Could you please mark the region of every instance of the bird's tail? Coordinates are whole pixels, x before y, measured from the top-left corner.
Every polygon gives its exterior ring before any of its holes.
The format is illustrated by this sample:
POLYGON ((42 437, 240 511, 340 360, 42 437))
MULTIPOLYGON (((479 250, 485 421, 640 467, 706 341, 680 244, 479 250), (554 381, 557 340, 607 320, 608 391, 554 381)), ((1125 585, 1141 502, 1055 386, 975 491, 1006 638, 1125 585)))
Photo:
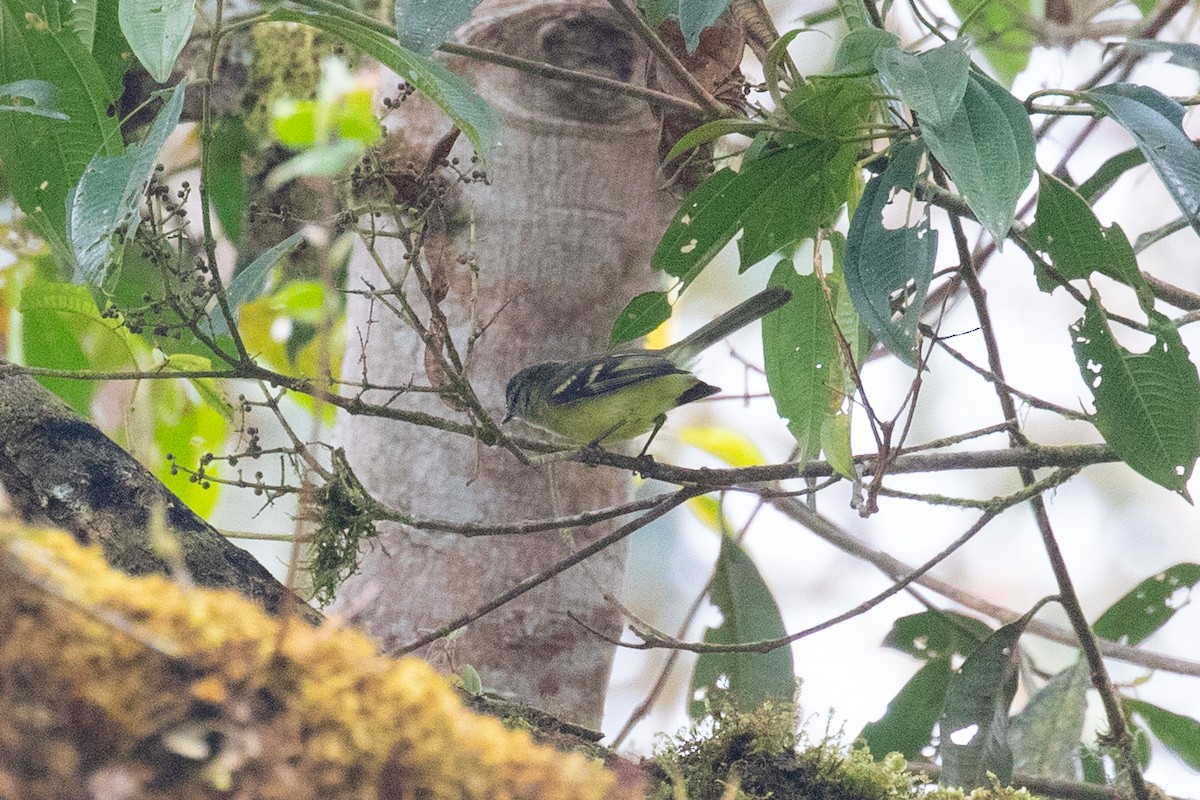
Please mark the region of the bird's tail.
POLYGON ((761 291, 678 342, 665 349, 662 353, 673 362, 682 366, 691 362, 705 350, 740 329, 786 304, 791 298, 791 292, 778 285, 761 291))

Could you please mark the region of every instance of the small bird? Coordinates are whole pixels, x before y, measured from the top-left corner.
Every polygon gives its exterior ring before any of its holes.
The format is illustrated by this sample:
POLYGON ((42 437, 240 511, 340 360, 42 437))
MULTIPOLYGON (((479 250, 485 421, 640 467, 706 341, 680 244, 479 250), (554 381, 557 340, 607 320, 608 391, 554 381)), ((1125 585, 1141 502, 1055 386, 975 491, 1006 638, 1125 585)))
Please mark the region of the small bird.
POLYGON ((721 391, 696 377, 688 368, 704 350, 738 330, 788 303, 792 293, 779 286, 765 289, 678 342, 658 351, 629 347, 572 361, 548 361, 521 369, 509 380, 506 391, 507 411, 504 423, 518 416, 530 424, 577 445, 596 445, 627 440, 650 430, 651 434, 640 454, 644 456, 670 410, 721 391))

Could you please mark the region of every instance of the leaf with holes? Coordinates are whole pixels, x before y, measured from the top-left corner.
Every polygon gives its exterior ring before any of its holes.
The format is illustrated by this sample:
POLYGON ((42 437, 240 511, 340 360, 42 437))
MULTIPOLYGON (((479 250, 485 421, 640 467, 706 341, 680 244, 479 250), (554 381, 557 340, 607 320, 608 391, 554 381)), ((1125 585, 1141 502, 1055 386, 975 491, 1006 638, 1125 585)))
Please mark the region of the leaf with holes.
POLYGON ((869 181, 851 220, 847 236, 845 277, 850 296, 864 324, 893 354, 912 367, 916 365, 917 324, 932 275, 937 246, 937 232, 931 230, 925 217, 914 226, 891 229, 884 224, 883 213, 897 191, 911 192, 916 181, 917 171, 924 149, 918 141, 895 144, 887 168, 869 181))
POLYGON ((1092 626, 1096 636, 1130 645, 1139 644, 1167 623, 1191 598, 1191 591, 1200 581, 1200 564, 1184 562, 1174 565, 1146 579, 1108 608, 1092 626))
POLYGON ((933 728, 943 707, 951 674, 950 657, 940 657, 925 663, 889 702, 885 713, 880 719, 867 724, 860 735, 876 758, 891 752, 900 752, 909 760, 916 760, 931 740, 933 728))
POLYGON ((666 291, 652 291, 640 294, 632 299, 620 313, 613 327, 610 337, 610 347, 615 347, 646 335, 654 330, 671 317, 671 308, 666 291))
POLYGON ((1186 486, 1200 452, 1200 379, 1176 328, 1164 316, 1152 310, 1148 314, 1148 328, 1156 340, 1144 354, 1133 353, 1116 343, 1103 307, 1094 297, 1087 305, 1083 319, 1071 326, 1075 355, 1082 375, 1092 392, 1096 409, 1091 421, 1121 459, 1140 474, 1191 501, 1186 486))

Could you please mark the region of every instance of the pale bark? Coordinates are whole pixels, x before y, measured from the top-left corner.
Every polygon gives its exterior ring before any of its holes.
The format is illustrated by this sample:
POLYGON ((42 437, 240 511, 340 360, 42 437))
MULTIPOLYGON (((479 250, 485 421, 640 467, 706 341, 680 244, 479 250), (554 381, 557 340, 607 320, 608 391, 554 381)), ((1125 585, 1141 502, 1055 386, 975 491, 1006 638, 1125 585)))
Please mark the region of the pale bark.
MULTIPOLYGON (((648 261, 670 215, 673 200, 659 189, 655 123, 645 102, 530 76, 503 67, 471 62, 469 75, 503 119, 502 143, 489 164, 490 185, 465 190, 461 210, 474 222, 478 276, 476 319, 491 323, 476 348, 470 369, 471 383, 492 414, 502 415, 505 383, 517 368, 536 361, 603 350, 614 318, 631 297, 656 285, 648 261)), ((510 453, 459 436, 367 418, 348 419, 338 433, 359 476, 377 498, 425 517, 492 523, 553 516, 620 502, 629 492, 629 475, 570 464, 556 466, 557 505, 545 470, 521 466, 510 453)), ((567 615, 609 635, 619 632, 619 614, 601 595, 619 592, 624 570, 624 549, 613 548, 471 625, 460 639, 430 647, 425 654, 444 670, 472 665, 486 685, 581 724, 598 725, 612 648, 567 615)), ((476 539, 391 528, 364 555, 362 572, 346 582, 334 610, 364 624, 390 648, 472 609, 611 529, 476 539)), ((640 82, 646 59, 641 47, 605 3, 486 3, 463 37, 472 43, 564 66, 640 82)), ((425 382, 424 346, 413 333, 376 305, 366 350, 366 372, 376 384, 425 382)), ((442 305, 460 347, 469 330, 470 271, 455 263, 449 276, 449 296, 442 305)), ((367 336, 365 301, 351 302, 345 376, 361 375, 359 335, 367 336)), ((373 262, 359 253, 352 268, 351 287, 382 284, 373 262)), ((404 395, 396 403, 445 415, 453 413, 430 395, 404 395)), ((426 117, 403 129, 410 141, 423 129, 435 138, 449 128, 445 120, 426 117)), ((460 236, 455 247, 462 253, 468 244, 460 236)), ((397 252, 387 263, 401 264, 397 252)))

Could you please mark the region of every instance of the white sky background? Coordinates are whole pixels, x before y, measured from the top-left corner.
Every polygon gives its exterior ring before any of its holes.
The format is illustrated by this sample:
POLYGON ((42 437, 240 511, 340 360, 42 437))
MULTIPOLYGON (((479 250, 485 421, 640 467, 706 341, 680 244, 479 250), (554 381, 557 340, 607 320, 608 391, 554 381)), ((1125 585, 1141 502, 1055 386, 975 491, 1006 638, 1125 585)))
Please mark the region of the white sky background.
MULTIPOLYGON (((1057 537, 1091 620, 1140 581, 1175 563, 1200 560, 1200 511, 1118 464, 1091 467, 1046 498, 1057 537)), ((850 738, 879 715, 920 663, 879 645, 895 618, 924 608, 903 594, 863 616, 793 646, 803 711, 815 733, 842 727, 850 738)), ((1091 410, 1090 395, 1079 376, 1066 328, 1083 312, 1062 290, 1047 296, 1036 289, 1028 260, 1013 246, 990 262, 983 276, 1010 384, 1068 407, 1091 410)), ((801 630, 853 607, 890 585, 880 572, 843 554, 772 512, 765 512, 750 530, 746 543, 779 602, 789 631, 801 630)), ((682 510, 636 538, 626 601, 650 622, 671 633, 711 569, 719 545, 715 535, 682 510)), ((1022 611, 1057 589, 1027 504, 1008 511, 933 573, 989 600, 1022 611)), ((909 501, 881 498, 879 514, 865 521, 848 507, 848 491, 841 487, 820 494, 819 510, 872 545, 916 566, 937 552, 971 524, 979 512, 934 508, 909 501)), ((1001 414, 994 390, 943 355, 930 363, 909 445, 1000 422, 1001 414)), ((1102 223, 1120 222, 1130 239, 1179 215, 1155 174, 1145 166, 1129 173, 1096 207, 1102 223)), ((679 326, 679 336, 732 304, 732 292, 746 296, 766 283, 769 262, 737 277, 736 255, 727 250, 722 264, 713 264, 689 294, 679 326)), ((1073 87, 1094 71, 1102 51, 1091 43, 1071 50, 1040 51, 1013 90, 1019 98, 1039 88, 1073 87)), ((719 414, 731 427, 749 433, 772 460, 785 458, 792 441, 768 402, 748 409, 733 401, 692 406, 706 423, 719 414)), ((657 673, 662 656, 624 650, 618 655, 604 729, 610 736, 618 730, 657 673)), ((889 487, 981 498, 1009 493, 1020 486, 1015 469, 891 478, 889 487)), ((1140 268, 1193 291, 1200 291, 1200 250, 1194 233, 1183 230, 1139 255, 1140 268)), ((655 713, 637 728, 626 747, 647 751, 656 733, 683 728, 691 658, 688 654, 655 713)), ((1139 698, 1200 718, 1200 684, 1194 679, 1159 673, 1133 691, 1139 698)), ((874 404, 890 418, 913 378, 913 371, 889 358, 868 365, 865 378, 874 404)), ((1200 610, 1191 604, 1143 646, 1148 649, 1195 659, 1200 610)), ((1024 408, 1026 431, 1037 443, 1100 442, 1095 429, 1024 408)), ((1080 181, 1111 155, 1133 145, 1130 136, 1108 122, 1070 162, 1072 175, 1080 181)), ((1197 75, 1154 56, 1129 79, 1176 96, 1196 93, 1197 75)), ((1200 796, 1200 777, 1160 747, 1147 776, 1175 794, 1200 796)), ((790 48, 805 74, 827 68, 834 39, 812 32, 799 36, 790 48)), ((699 366, 706 380, 740 393, 745 371, 718 345, 699 366)), ((687 425, 677 411, 654 445, 659 458, 697 464, 714 462, 696 451, 670 444, 671 429, 687 425)), ((1065 120, 1038 149, 1039 166, 1051 170, 1083 119, 1065 120)), ((1027 636, 1023 641, 1042 670, 1055 671, 1071 663, 1071 650, 1027 636)), ((942 333, 969 331, 978 325, 968 303, 960 303, 947 316, 942 333)), ((775 4, 771 7, 781 31, 810 9, 775 4)), ((738 353, 759 360, 757 332, 744 332, 732 342, 738 353)), ((1151 675, 1147 670, 1111 662, 1114 679, 1125 684, 1151 675)), ((952 345, 985 363, 979 334, 956 338, 952 345)), ((939 269, 956 262, 950 231, 943 226, 939 269)), ((865 423, 855 429, 855 453, 875 452, 865 423)), ((1200 326, 1189 326, 1182 333, 1193 355, 1200 353, 1200 326)), ((710 608, 688 635, 698 640, 705 624, 719 624, 719 615, 710 608)), ((740 522, 753 506, 749 498, 735 498, 730 516, 740 522)), ((1066 626, 1061 608, 1048 606, 1038 618, 1066 626)), ((1172 32, 1177 38, 1196 28, 1184 11, 1172 32)), ((1005 447, 1005 437, 991 436, 971 446, 986 449, 1005 447)), ((1200 130, 1193 112, 1184 121, 1193 138, 1200 130)), ((1098 283, 1107 306, 1120 295, 1098 283)), ((941 608, 954 608, 929 591, 922 594, 941 608)), ((1130 296, 1122 313, 1138 314, 1130 296)), ((1200 480, 1192 480, 1191 493, 1200 497, 1200 480)), ((1128 347, 1140 344, 1117 334, 1128 347)))

